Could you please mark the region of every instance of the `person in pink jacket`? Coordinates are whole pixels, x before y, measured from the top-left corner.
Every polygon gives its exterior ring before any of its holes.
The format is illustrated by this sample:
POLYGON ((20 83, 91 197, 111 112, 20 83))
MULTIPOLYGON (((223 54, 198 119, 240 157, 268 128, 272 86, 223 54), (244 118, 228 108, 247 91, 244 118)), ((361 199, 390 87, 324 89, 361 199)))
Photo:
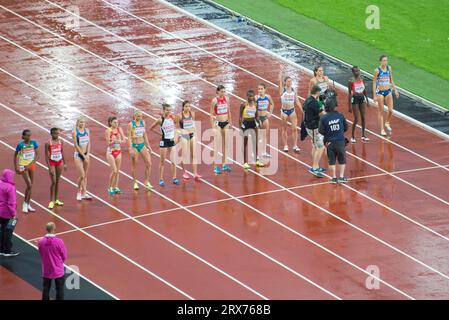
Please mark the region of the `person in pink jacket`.
POLYGON ((8 257, 16 256, 20 253, 12 251, 12 237, 16 221, 16 187, 14 181, 14 171, 5 168, 0 178, 0 255, 8 257))
POLYGON ((56 300, 64 300, 64 292, 65 276, 64 263, 67 257, 67 251, 64 243, 62 239, 56 237, 55 232, 56 227, 53 222, 49 222, 46 226, 47 233, 38 243, 38 248, 41 259, 42 266, 43 286, 42 300, 49 300, 50 292, 52 281, 54 278, 56 290, 56 300))

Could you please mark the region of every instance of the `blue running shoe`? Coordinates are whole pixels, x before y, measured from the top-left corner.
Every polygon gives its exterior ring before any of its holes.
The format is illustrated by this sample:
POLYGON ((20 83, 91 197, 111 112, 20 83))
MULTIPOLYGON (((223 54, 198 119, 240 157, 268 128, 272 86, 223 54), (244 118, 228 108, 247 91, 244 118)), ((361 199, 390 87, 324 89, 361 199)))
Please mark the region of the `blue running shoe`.
POLYGON ((162 178, 159 182, 159 186, 164 187, 165 185, 164 179, 163 181, 162 178))
POLYGON ((326 169, 324 168, 320 168, 322 167, 318 168, 318 171, 322 173, 325 173, 326 171, 326 169))
POLYGON ((221 174, 222 173, 219 167, 217 166, 215 166, 214 169, 214 173, 219 174, 221 174))
POLYGON ((230 172, 232 171, 230 167, 226 164, 224 165, 223 166, 223 171, 230 172))
POLYGON ((176 178, 175 178, 172 180, 173 184, 178 185, 180 184, 180 181, 176 178))
POLYGON ((316 169, 310 168, 308 171, 315 176, 319 178, 321 178, 325 176, 318 170, 320 169, 316 169))

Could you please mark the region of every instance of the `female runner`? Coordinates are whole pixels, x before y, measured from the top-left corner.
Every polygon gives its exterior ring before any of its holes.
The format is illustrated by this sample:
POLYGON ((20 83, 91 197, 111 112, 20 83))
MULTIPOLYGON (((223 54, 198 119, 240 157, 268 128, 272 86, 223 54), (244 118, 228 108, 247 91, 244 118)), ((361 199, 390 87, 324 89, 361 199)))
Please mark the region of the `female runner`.
POLYGON ((378 119, 382 136, 386 136, 387 134, 385 130, 389 131, 391 133, 392 129, 390 125, 393 113, 393 103, 392 90, 394 91, 396 98, 399 98, 399 93, 396 89, 393 79, 392 68, 388 64, 388 57, 385 55, 381 55, 379 60, 381 64, 375 69, 373 79, 373 99, 378 105, 378 119), (388 109, 386 122, 384 122, 384 106, 386 102, 388 109))
POLYGON ((180 183, 176 176, 176 172, 177 170, 175 156, 176 158, 176 153, 173 147, 175 147, 176 129, 175 122, 174 118, 172 114, 172 109, 170 105, 165 103, 161 106, 163 107, 163 112, 160 119, 157 120, 151 125, 150 130, 153 130, 156 125, 160 125, 160 132, 162 136, 160 143, 160 151, 159 174, 159 185, 164 188, 165 184, 163 177, 164 165, 168 149, 169 157, 171 154, 172 170, 172 181, 174 185, 179 185, 180 183))
POLYGON ((184 171, 183 176, 184 180, 188 180, 190 176, 187 173, 185 167, 186 163, 184 157, 189 157, 187 161, 192 163, 193 172, 195 180, 198 180, 202 177, 197 173, 196 152, 195 122, 195 113, 191 109, 189 100, 182 103, 182 111, 175 118, 177 126, 180 132, 182 147, 183 159, 181 162, 184 171))
POLYGON ((108 127, 105 131, 105 137, 107 144, 107 148, 106 157, 112 171, 109 180, 108 192, 110 196, 111 195, 122 193, 121 189, 118 187, 119 177, 119 173, 121 165, 122 158, 121 149, 121 144, 124 142, 125 136, 122 129, 119 126, 117 118, 113 116, 108 118, 108 127))
POLYGON ((324 108, 324 94, 326 90, 330 88, 331 84, 331 83, 330 79, 326 76, 325 77, 323 67, 319 66, 318 66, 314 68, 314 75, 315 76, 310 79, 309 88, 309 92, 313 86, 316 85, 320 88, 320 95, 319 100, 320 106, 324 108))
POLYGON ((293 152, 299 153, 301 149, 297 146, 298 138, 298 131, 297 127, 298 121, 297 115, 295 111, 295 106, 297 106, 303 116, 302 107, 298 97, 295 91, 292 86, 292 81, 291 77, 286 77, 284 78, 282 72, 279 77, 279 85, 282 108, 281 106, 282 132, 282 142, 284 143, 284 147, 283 152, 289 152, 288 143, 288 136, 287 132, 288 126, 288 121, 290 121, 293 134, 292 134, 294 143, 293 152))
POLYGON ((22 141, 20 141, 16 147, 14 155, 14 166, 17 174, 21 174, 23 177, 26 184, 26 188, 24 196, 24 202, 21 210, 25 213, 30 212, 35 212, 35 210, 30 206, 32 190, 34 179, 34 172, 36 168, 36 163, 39 159, 38 148, 38 144, 35 140, 31 140, 31 132, 28 128, 22 132, 22 141))
POLYGON ((348 90, 349 108, 349 112, 354 114, 354 119, 352 127, 352 135, 351 142, 354 143, 356 142, 355 135, 355 129, 358 123, 359 115, 360 114, 362 129, 362 141, 369 141, 369 139, 365 134, 366 122, 365 120, 366 108, 368 100, 366 89, 363 79, 361 76, 360 69, 355 65, 352 69, 353 77, 349 80, 348 85, 348 90))
POLYGON ((90 153, 91 145, 89 135, 89 131, 86 127, 86 123, 84 117, 77 118, 75 130, 72 131, 72 137, 73 143, 75 147, 74 160, 75 165, 78 170, 80 174, 78 181, 78 190, 76 199, 79 201, 83 200, 89 200, 93 199, 87 194, 87 176, 90 164, 90 153))
POLYGON ((246 170, 250 168, 250 166, 248 163, 248 133, 245 132, 250 129, 249 135, 255 133, 255 138, 254 142, 255 146, 256 166, 259 167, 265 166, 260 161, 258 157, 258 134, 257 121, 258 113, 257 104, 255 98, 254 91, 250 89, 247 93, 247 101, 241 105, 240 110, 239 124, 242 129, 244 137, 244 144, 243 148, 244 158, 244 163, 243 168, 246 170))
POLYGON ((225 94, 225 88, 223 85, 219 85, 216 90, 217 96, 211 100, 210 110, 211 126, 216 130, 216 135, 214 151, 214 172, 217 174, 221 174, 221 170, 216 162, 217 158, 218 151, 217 140, 218 136, 222 137, 221 138, 221 144, 223 157, 222 160, 222 169, 227 172, 231 171, 230 165, 226 164, 227 158, 227 147, 226 149, 227 141, 226 143, 227 130, 232 127, 231 118, 229 99, 225 94))
POLYGON ((145 165, 145 178, 144 182, 147 189, 153 188, 150 182, 151 166, 151 155, 150 153, 152 150, 149 143, 142 114, 139 110, 136 110, 133 115, 132 121, 128 124, 127 133, 129 151, 131 159, 131 168, 133 180, 133 189, 138 191, 139 187, 137 181, 137 177, 136 170, 139 154, 141 155, 145 165))
POLYGON ((271 156, 267 151, 267 147, 269 130, 270 126, 269 119, 273 112, 274 108, 274 104, 273 100, 270 95, 266 94, 266 85, 262 82, 258 87, 258 94, 256 97, 257 111, 258 117, 257 119, 259 123, 259 128, 264 130, 265 132, 261 138, 263 151, 261 155, 264 157, 270 158, 271 156))
POLYGON ((53 209, 55 205, 59 206, 63 206, 63 202, 59 200, 59 181, 63 170, 66 171, 66 165, 64 157, 64 153, 63 142, 60 138, 60 128, 51 128, 50 132, 51 138, 45 145, 45 157, 49 172, 51 180, 50 191, 50 202, 48 206, 49 209, 53 209))

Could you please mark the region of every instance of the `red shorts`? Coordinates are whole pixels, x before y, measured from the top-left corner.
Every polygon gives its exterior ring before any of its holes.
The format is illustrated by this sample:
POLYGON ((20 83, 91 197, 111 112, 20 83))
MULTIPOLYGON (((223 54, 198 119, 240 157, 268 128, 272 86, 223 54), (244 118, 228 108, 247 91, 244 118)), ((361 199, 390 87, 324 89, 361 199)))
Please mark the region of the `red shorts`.
POLYGON ((54 167, 58 167, 62 165, 63 164, 63 160, 55 161, 54 161, 50 159, 49 158, 49 162, 50 166, 54 167))
POLYGON ((107 150, 109 154, 111 154, 114 158, 115 159, 121 154, 121 150, 119 149, 115 149, 113 150, 109 149, 107 150))
POLYGON ((25 169, 25 167, 23 166, 19 166, 19 169, 21 173, 24 173, 26 171, 34 171, 36 169, 36 165, 34 162, 33 164, 29 166, 25 169))

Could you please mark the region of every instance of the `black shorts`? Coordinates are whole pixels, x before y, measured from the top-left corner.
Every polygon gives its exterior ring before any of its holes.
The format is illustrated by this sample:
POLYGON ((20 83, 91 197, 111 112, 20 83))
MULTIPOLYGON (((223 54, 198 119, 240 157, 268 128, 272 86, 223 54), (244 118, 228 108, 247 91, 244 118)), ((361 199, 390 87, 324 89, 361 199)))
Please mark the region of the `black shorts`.
POLYGON ((257 127, 256 120, 243 120, 242 125, 243 132, 244 132, 249 129, 256 129, 257 127))
POLYGON ((222 129, 224 129, 229 123, 228 119, 227 121, 222 122, 218 121, 217 125, 222 129))
POLYGON ((345 142, 346 141, 338 141, 334 142, 326 142, 325 144, 327 148, 327 152, 328 160, 329 165, 335 165, 337 160, 340 165, 345 164, 346 164, 345 142))
POLYGON ((175 141, 171 139, 162 139, 160 142, 160 148, 169 148, 174 146, 175 145, 175 141))
POLYGON ((182 134, 181 137, 187 140, 191 140, 194 136, 194 133, 188 133, 186 134, 182 134))
POLYGON ((365 96, 363 95, 352 95, 351 100, 351 104, 353 105, 357 105, 361 104, 365 102, 365 96))

